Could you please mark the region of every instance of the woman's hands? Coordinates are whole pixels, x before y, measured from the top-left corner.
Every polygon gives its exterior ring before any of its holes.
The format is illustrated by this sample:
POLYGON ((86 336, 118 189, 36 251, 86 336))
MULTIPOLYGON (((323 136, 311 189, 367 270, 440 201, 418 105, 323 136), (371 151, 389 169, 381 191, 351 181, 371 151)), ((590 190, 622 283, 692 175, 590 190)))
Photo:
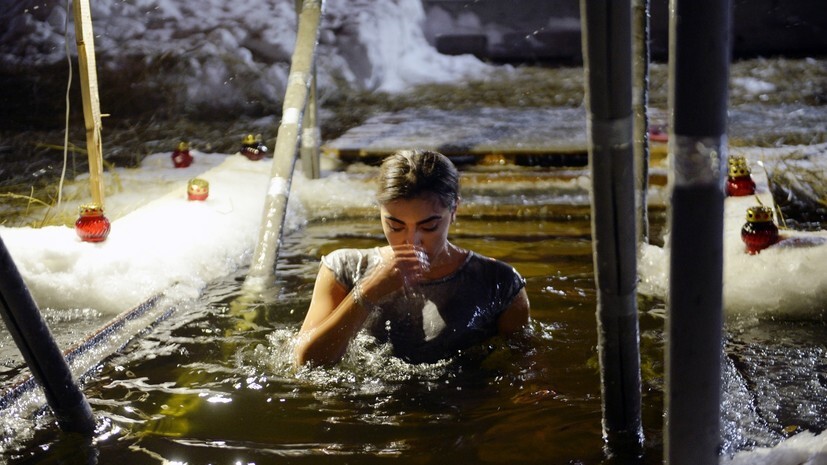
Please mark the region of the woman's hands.
POLYGON ((364 278, 361 283, 361 290, 364 298, 370 302, 377 302, 388 295, 401 289, 407 289, 417 285, 422 281, 424 276, 430 270, 430 263, 427 255, 421 248, 408 244, 387 246, 380 249, 380 262, 369 275, 364 278))
POLYGON ((428 256, 419 248, 407 245, 380 248, 380 261, 367 276, 358 283, 361 291, 348 290, 337 281, 332 271, 323 265, 317 277, 310 306, 299 334, 295 351, 297 365, 308 363, 315 365, 326 365, 338 362, 344 354, 350 342, 362 327, 378 301, 401 289, 417 285, 429 268, 428 256))

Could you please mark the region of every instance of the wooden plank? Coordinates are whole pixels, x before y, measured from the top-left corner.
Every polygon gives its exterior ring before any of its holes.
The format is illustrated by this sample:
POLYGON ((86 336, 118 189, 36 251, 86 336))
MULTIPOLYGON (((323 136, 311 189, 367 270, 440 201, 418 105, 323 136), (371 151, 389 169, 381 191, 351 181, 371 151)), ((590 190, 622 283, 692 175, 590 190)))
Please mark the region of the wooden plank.
POLYGON ((505 157, 554 155, 566 157, 581 158, 586 154, 586 125, 585 114, 582 109, 556 108, 552 109, 484 108, 461 110, 443 110, 427 108, 414 108, 395 113, 385 113, 374 116, 358 127, 351 129, 337 139, 329 142, 323 146, 324 152, 347 161, 353 161, 374 157, 382 157, 401 149, 419 148, 439 151, 449 156, 461 156, 482 157, 496 153, 505 157))
POLYGON ((102 128, 94 46, 94 41, 89 0, 74 0, 73 8, 80 75, 80 79, 85 123, 90 175, 90 189, 93 202, 103 207, 104 199, 104 190, 102 172, 102 147, 101 132, 102 128))
POLYGON ((295 162, 299 150, 298 145, 308 98, 312 86, 314 66, 324 0, 303 0, 302 9, 298 18, 297 33, 284 100, 281 120, 278 129, 268 190, 266 196, 260 229, 250 268, 243 284, 245 291, 258 292, 270 283, 273 274, 280 246, 282 231, 295 162))

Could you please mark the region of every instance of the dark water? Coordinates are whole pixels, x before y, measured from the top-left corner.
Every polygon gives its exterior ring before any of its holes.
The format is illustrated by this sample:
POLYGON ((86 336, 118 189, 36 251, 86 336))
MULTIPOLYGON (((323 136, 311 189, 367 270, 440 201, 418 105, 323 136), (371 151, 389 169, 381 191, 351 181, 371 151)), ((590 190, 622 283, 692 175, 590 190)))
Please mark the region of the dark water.
MULTIPOLYGON (((405 463, 484 462, 533 463, 604 463, 594 321, 595 302, 587 209, 580 208, 571 220, 563 222, 536 218, 524 221, 463 217, 457 224, 453 238, 457 244, 510 262, 527 277, 534 321, 530 338, 510 344, 498 341, 450 361, 432 365, 409 365, 389 356, 386 349, 359 338, 340 367, 295 371, 289 356, 291 339, 304 317, 320 255, 343 246, 361 247, 381 243, 381 230, 370 220, 328 222, 308 226, 302 233, 289 236, 280 260, 279 286, 262 302, 246 302, 239 290, 240 276, 210 287, 202 304, 177 313, 99 367, 85 389, 102 425, 91 452, 99 463, 162 463, 161 459, 190 463, 371 463, 392 457, 405 463)), ((64 445, 71 440, 48 424, 17 451, 6 455, 11 463, 59 463, 78 450, 64 445)), ((660 391, 657 379, 647 381, 646 397, 650 463, 659 463, 660 391)), ((660 360, 656 343, 646 357, 660 360)), ((660 320, 643 317, 658 332, 660 320)))
MULTIPOLYGON (((457 223, 452 237, 456 244, 510 262, 526 277, 533 318, 531 335, 522 341, 496 342, 434 365, 410 365, 394 358, 368 338, 357 338, 343 362, 332 369, 294 369, 290 355, 291 344, 309 302, 319 256, 341 247, 366 247, 382 243, 381 229, 372 218, 317 221, 286 237, 279 263, 278 284, 260 299, 251 299, 239 291, 244 272, 212 285, 199 302, 185 306, 95 368, 84 387, 100 424, 92 441, 59 432, 48 414, 38 417, 35 431, 23 438, 6 438, 2 458, 10 464, 91 464, 382 463, 391 459, 398 463, 656 464, 662 462, 663 348, 663 303, 641 302, 641 355, 645 444, 642 456, 629 458, 606 450, 601 431, 601 407, 595 324, 596 294, 594 289, 588 206, 550 205, 541 214, 520 218, 492 215, 489 208, 470 209, 457 223)), ((725 359, 722 445, 725 453, 758 445, 771 445, 794 431, 826 429, 827 330, 821 322, 733 322, 729 324, 725 359)), ((653 226, 662 227, 663 213, 653 213, 653 226)))

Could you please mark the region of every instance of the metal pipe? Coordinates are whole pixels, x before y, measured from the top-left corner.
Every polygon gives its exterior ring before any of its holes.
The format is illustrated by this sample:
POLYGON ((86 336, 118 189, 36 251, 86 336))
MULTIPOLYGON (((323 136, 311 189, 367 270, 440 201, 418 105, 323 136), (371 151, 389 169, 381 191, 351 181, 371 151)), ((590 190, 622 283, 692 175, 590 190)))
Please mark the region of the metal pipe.
POLYGON ((592 181, 592 234, 597 292, 598 349, 600 362, 604 436, 610 448, 625 450, 642 447, 639 334, 636 300, 636 263, 635 200, 633 145, 631 9, 630 0, 614 2, 581 0, 581 16, 583 20, 583 43, 589 130, 589 159, 592 181))
POLYGON ((281 123, 278 130, 270 181, 266 195, 263 215, 257 245, 252 258, 251 267, 243 284, 243 289, 254 292, 264 289, 273 276, 279 248, 291 182, 298 149, 298 141, 312 78, 323 0, 304 0, 298 22, 296 43, 291 60, 291 66, 283 106, 281 123))
POLYGON ((20 350, 34 377, 42 387, 47 401, 53 412, 61 429, 68 432, 91 434, 95 427, 95 422, 90 406, 72 375, 70 368, 53 338, 41 314, 1 237, 0 239, 0 268, 3 278, 0 282, 0 312, 16 344, 20 350))
POLYGON ((664 454, 668 465, 711 465, 719 462, 722 340, 723 302, 723 214, 725 194, 723 189, 727 143, 726 136, 727 92, 730 56, 731 2, 727 0, 673 0, 670 6, 670 105, 672 112, 670 143, 670 168, 671 205, 669 220, 671 233, 670 284, 668 299, 665 408, 666 414, 664 454))

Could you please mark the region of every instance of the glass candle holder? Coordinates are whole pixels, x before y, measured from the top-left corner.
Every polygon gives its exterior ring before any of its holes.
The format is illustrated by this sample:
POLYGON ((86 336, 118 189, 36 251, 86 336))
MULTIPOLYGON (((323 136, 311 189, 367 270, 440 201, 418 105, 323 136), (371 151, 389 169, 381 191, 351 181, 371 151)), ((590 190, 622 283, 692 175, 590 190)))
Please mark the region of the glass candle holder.
POLYGON ((206 180, 199 178, 192 178, 188 183, 187 190, 188 200, 195 201, 201 201, 206 200, 209 194, 209 184, 206 180))
POLYGON ((85 242, 101 242, 105 240, 110 232, 111 224, 109 220, 105 217, 102 207, 95 203, 81 205, 79 208, 79 217, 75 223, 75 230, 79 238, 85 242))
POLYGON ((189 167, 193 160, 193 158, 189 150, 189 145, 186 141, 181 141, 173 152, 171 157, 175 168, 184 168, 189 167))
POLYGON ((728 196, 745 196, 754 194, 756 187, 755 183, 751 176, 751 172, 745 158, 743 157, 729 157, 728 162, 728 175, 726 185, 726 192, 728 196))
POLYGON ((762 250, 778 242, 779 236, 779 232, 777 227, 772 220, 772 209, 764 206, 754 206, 747 209, 746 221, 741 230, 741 237, 746 246, 746 252, 752 255, 759 253, 762 250))

